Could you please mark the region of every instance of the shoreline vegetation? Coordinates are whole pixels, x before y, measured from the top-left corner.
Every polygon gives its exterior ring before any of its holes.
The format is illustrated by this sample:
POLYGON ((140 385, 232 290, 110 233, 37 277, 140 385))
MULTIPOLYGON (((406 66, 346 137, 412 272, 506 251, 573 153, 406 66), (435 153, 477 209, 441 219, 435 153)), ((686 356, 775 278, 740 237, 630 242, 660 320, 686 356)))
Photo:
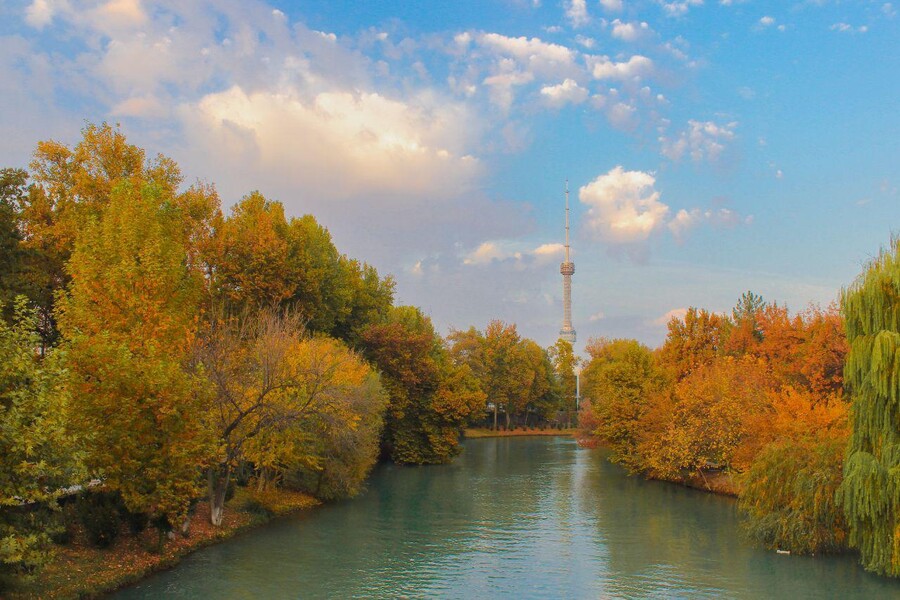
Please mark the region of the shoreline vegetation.
POLYGON ((108 548, 98 548, 87 540, 84 531, 76 528, 71 543, 58 548, 53 558, 42 570, 40 576, 19 585, 3 598, 11 600, 26 600, 86 598, 97 598, 138 583, 153 574, 173 568, 185 558, 197 550, 226 541, 240 534, 277 519, 301 513, 321 505, 321 501, 305 493, 279 490, 258 494, 243 488, 227 503, 227 510, 220 526, 214 526, 201 516, 210 510, 207 501, 200 502, 195 508, 197 516, 187 537, 176 533, 158 552, 154 547, 154 533, 149 529, 137 536, 121 536, 108 548))
POLYGON ((493 319, 482 329, 453 330, 443 337, 420 308, 396 302, 394 278, 338 251, 328 230, 311 215, 288 216, 282 203, 252 191, 225 208, 214 185, 201 181, 188 185, 176 162, 128 143, 118 126, 87 124, 75 147, 51 140, 38 142, 28 169, 0 168, 0 457, 0 595, 17 592, 51 576, 55 558, 87 544, 101 550, 133 543, 166 557, 183 550, 196 531, 227 531, 232 496, 301 493, 325 501, 356 496, 379 460, 408 465, 447 464, 458 454, 464 427, 554 427, 572 417, 577 359, 570 344, 561 341, 548 348, 520 335, 515 325, 493 319))

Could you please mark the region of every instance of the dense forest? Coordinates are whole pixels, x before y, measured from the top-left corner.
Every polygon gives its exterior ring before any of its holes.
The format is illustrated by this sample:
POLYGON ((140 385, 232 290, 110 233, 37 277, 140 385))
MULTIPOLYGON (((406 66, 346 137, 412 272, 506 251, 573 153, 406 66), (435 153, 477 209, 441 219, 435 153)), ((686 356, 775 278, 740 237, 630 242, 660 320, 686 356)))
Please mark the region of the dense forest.
POLYGON ((74 148, 54 141, 39 142, 29 169, 0 169, 0 456, 0 586, 40 571, 57 543, 65 543, 76 520, 96 545, 109 545, 121 531, 157 530, 159 546, 178 533, 189 536, 191 520, 203 500, 207 519, 219 526, 236 485, 257 492, 286 487, 327 499, 356 495, 379 457, 403 464, 447 463, 458 453, 462 428, 469 423, 534 426, 550 423, 574 396, 574 358, 569 344, 544 349, 500 321, 442 338, 419 308, 394 305, 394 282, 369 265, 339 253, 326 229, 311 216, 287 217, 282 204, 252 191, 224 213, 215 186, 200 182, 186 186, 178 166, 166 156, 149 157, 113 126, 87 125, 74 148))
POLYGON ((855 549, 866 569, 892 576, 900 576, 900 511, 898 378, 900 327, 900 245, 896 241, 842 295, 840 307, 810 308, 798 315, 751 292, 744 293, 730 315, 694 308, 669 322, 665 343, 654 351, 631 339, 598 339, 588 345, 589 360, 583 372, 584 404, 579 418, 585 434, 613 450, 613 459, 634 473, 737 495, 748 535, 761 545, 807 555, 855 549))

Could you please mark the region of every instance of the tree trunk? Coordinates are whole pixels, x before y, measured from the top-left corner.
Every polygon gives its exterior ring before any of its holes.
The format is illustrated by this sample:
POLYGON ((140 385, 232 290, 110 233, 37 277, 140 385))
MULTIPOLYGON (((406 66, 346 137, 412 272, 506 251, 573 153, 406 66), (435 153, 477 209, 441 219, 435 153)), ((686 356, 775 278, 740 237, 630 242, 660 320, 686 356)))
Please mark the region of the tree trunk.
POLYGON ((498 427, 498 404, 495 400, 494 405, 493 426, 493 430, 496 431, 498 427))
POLYGON ((230 465, 226 465, 222 468, 216 467, 211 467, 208 471, 209 498, 210 506, 210 520, 213 525, 218 527, 222 524, 224 515, 224 507, 227 490, 230 477, 230 465))

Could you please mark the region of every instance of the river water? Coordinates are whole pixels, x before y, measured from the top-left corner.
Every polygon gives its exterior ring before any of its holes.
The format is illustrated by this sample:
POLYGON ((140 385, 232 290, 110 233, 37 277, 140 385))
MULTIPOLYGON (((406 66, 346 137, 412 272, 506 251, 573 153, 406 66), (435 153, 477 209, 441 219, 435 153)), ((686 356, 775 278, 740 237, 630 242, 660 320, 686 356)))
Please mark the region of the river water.
POLYGON ((733 500, 669 484, 630 477, 606 460, 604 451, 580 448, 569 438, 531 437, 468 440, 462 455, 452 465, 428 467, 380 466, 373 475, 367 492, 360 497, 281 520, 193 554, 176 567, 117 594, 115 598, 348 598, 353 597, 564 598, 900 598, 900 583, 865 573, 851 556, 815 558, 779 555, 751 547, 743 540, 733 500))

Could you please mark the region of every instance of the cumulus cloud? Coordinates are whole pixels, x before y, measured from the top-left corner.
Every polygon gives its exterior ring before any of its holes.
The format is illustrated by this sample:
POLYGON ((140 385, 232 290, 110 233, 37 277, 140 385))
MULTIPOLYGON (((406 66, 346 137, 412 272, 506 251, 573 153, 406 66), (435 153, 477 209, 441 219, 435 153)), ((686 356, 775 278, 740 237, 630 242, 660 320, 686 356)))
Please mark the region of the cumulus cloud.
POLYGON ((595 79, 604 80, 637 81, 653 73, 654 63, 650 58, 640 55, 633 55, 627 61, 615 62, 607 56, 594 56, 589 58, 592 74, 595 79))
POLYGON ((526 247, 520 242, 505 240, 493 240, 483 242, 473 250, 463 255, 463 264, 473 266, 484 266, 496 262, 509 262, 517 269, 545 265, 560 259, 564 256, 565 246, 559 243, 546 243, 533 248, 526 247))
POLYGON ((583 102, 587 99, 588 93, 586 89, 579 86, 577 82, 572 79, 567 78, 561 83, 556 85, 543 87, 540 92, 548 105, 557 108, 569 103, 575 104, 579 104, 583 102))
POLYGON ((611 35, 615 38, 628 42, 633 42, 638 40, 651 31, 647 22, 623 22, 616 18, 611 24, 612 28, 611 35))
POLYGON ((570 23, 574 27, 581 27, 587 24, 590 20, 587 9, 586 0, 567 0, 565 10, 565 14, 570 23))
POLYGON ((53 0, 34 0, 25 10, 25 20, 30 26, 41 29, 47 25, 52 21, 55 12, 55 8, 53 0))
POLYGON ((639 171, 626 171, 619 165, 578 190, 581 202, 589 207, 586 225, 587 230, 597 239, 610 244, 623 244, 645 241, 656 231, 663 227, 669 213, 669 206, 659 201, 660 193, 654 188, 656 180, 653 174, 639 171))
POLYGON ((738 122, 731 122, 719 125, 711 121, 703 121, 689 120, 687 128, 672 138, 662 134, 659 138, 663 155, 675 161, 681 160, 684 156, 689 156, 693 161, 698 162, 705 160, 712 162, 718 161, 726 149, 726 145, 736 138, 735 130, 738 122))
POLYGON ((681 0, 675 1, 661 0, 657 0, 659 4, 667 15, 676 17, 685 15, 691 7, 703 5, 703 0, 681 0))
POLYGON ((467 127, 468 115, 464 108, 424 96, 407 100, 392 99, 377 93, 323 92, 308 100, 296 91, 248 91, 237 85, 225 91, 208 94, 194 105, 182 109, 183 119, 196 144, 207 144, 206 152, 227 162, 250 162, 250 167, 336 197, 349 197, 365 193, 427 194, 470 182, 480 172, 479 161, 465 152, 466 140, 458 135, 467 127))
POLYGON ((776 23, 776 19, 771 16, 762 16, 759 21, 759 25, 763 27, 768 27, 776 23))
POLYGON ((606 11, 611 12, 619 12, 623 10, 623 0, 600 0, 600 4, 606 11))

